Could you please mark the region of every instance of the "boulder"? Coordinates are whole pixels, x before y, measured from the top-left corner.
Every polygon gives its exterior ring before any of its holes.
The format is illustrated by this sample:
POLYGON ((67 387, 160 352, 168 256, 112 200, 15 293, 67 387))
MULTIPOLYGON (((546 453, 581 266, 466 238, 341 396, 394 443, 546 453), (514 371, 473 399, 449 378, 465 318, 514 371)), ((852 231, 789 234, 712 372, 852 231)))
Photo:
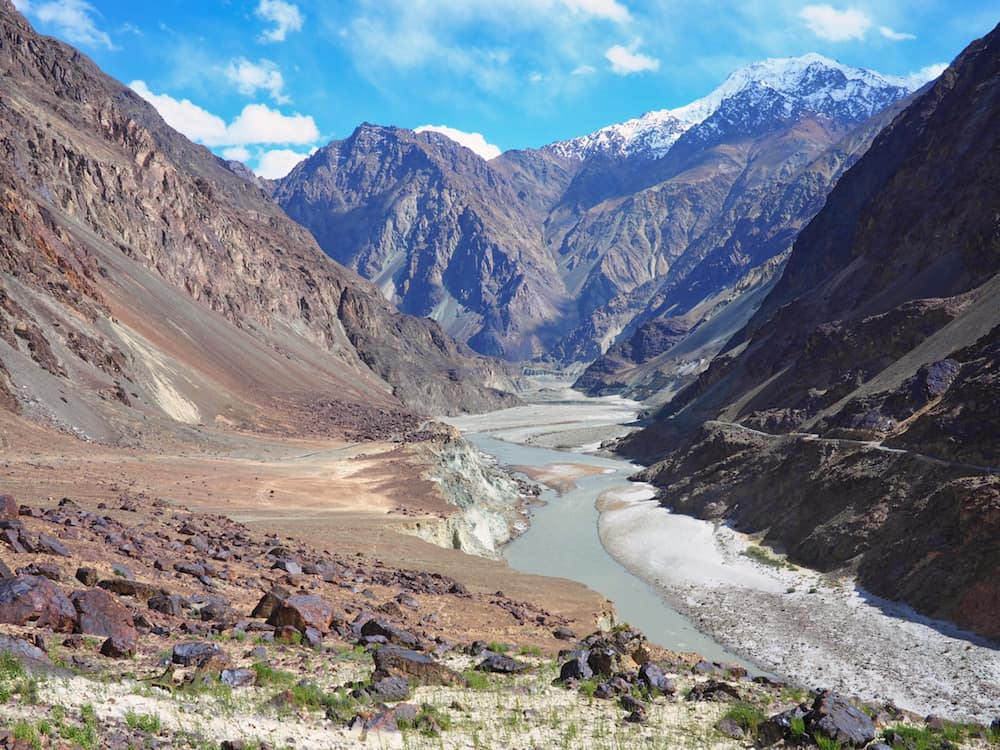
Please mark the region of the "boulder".
POLYGON ((688 693, 687 700, 692 701, 705 701, 720 702, 737 701, 741 700, 740 694, 735 687, 726 683, 711 678, 705 682, 694 685, 688 693))
POLYGON ((373 618, 364 623, 360 630, 362 637, 383 636, 388 642, 413 649, 419 649, 422 645, 421 640, 415 635, 380 618, 373 618))
POLYGON ((57 632, 73 632, 76 620, 76 610, 68 598, 48 579, 35 576, 18 576, 0 580, 0 623, 5 624, 24 625, 32 621, 39 627, 47 627, 57 632))
POLYGON ((100 653, 105 656, 111 658, 130 658, 135 655, 137 639, 131 639, 116 637, 108 637, 103 643, 100 649, 100 653))
POLYGON ((63 578, 61 567, 53 563, 41 562, 34 562, 24 567, 18 568, 17 573, 21 575, 41 576, 57 582, 63 578))
POLYGON ((248 687, 252 686, 256 684, 257 674, 254 670, 242 668, 240 669, 223 669, 220 674, 220 680, 223 684, 233 688, 248 687))
POLYGON ((215 663, 221 667, 228 665, 228 657, 220 646, 214 643, 206 642, 191 642, 175 645, 172 651, 171 662, 182 666, 205 667, 215 663))
POLYGON ((588 654, 585 652, 576 656, 563 664, 560 670, 559 682, 565 682, 571 680, 583 680, 590 679, 594 676, 594 672, 590 667, 587 658, 588 654))
POLYGON ((99 579, 99 574, 97 570, 91 567, 82 566, 77 569, 74 577, 82 584, 85 586, 92 587, 96 585, 99 579))
POLYGON ((14 572, 0 559, 0 579, 11 578, 15 576, 14 572))
POLYGON ((676 692, 676 688, 672 680, 667 677, 660 666, 651 662, 648 662, 640 667, 638 674, 638 678, 639 682, 644 684, 651 693, 656 692, 665 695, 671 695, 676 692))
POLYGON ((724 717, 717 722, 715 726, 718 731, 725 736, 734 739, 741 739, 745 737, 745 733, 741 726, 733 719, 724 717))
POLYGON ((150 609, 174 617, 183 617, 188 604, 187 600, 181 596, 176 594, 159 593, 148 600, 147 605, 150 609))
POLYGON ((268 619, 281 604, 292 595, 287 589, 279 586, 275 586, 261 598, 250 616, 254 618, 268 619))
POLYGON ((0 494, 0 519, 17 519, 19 515, 19 508, 13 496, 8 494, 0 494))
POLYGON ((389 677, 405 677, 413 683, 428 685, 452 685, 463 686, 467 683, 462 676, 426 655, 418 652, 392 645, 385 645, 373 653, 375 668, 372 680, 376 681, 389 677))
POLYGON ((285 625, 291 625, 301 632, 308 628, 314 628, 321 633, 325 633, 329 631, 335 613, 334 608, 320 597, 312 595, 293 595, 282 601, 267 619, 268 624, 278 627, 285 625))
POLYGON ((90 589, 74 592, 70 597, 77 614, 76 632, 89 635, 101 636, 125 641, 130 640, 135 641, 138 636, 131 612, 114 597, 103 589, 90 589))
POLYGON ((38 536, 37 548, 38 552, 64 557, 71 557, 69 550, 57 539, 49 535, 43 533, 38 536))
POLYGON ((839 694, 829 691, 823 691, 816 697, 809 715, 808 726, 810 734, 819 733, 844 745, 863 747, 874 740, 876 734, 873 722, 866 714, 839 694))
POLYGON ((372 682, 365 691, 373 700, 385 702, 396 702, 405 700, 409 697, 410 689, 408 678, 403 677, 388 677, 372 682))
POLYGON ((482 662, 475 667, 476 671, 488 672, 500 674, 516 674, 530 670, 530 665, 514 659, 504 654, 489 653, 482 662))
POLYGON ((560 626, 553 630, 553 635, 557 640, 570 641, 576 639, 577 637, 576 633, 572 630, 564 626, 560 626))
POLYGON ((46 653, 35 645, 25 640, 0 633, 0 654, 6 654, 18 660, 28 672, 49 672, 55 667, 46 653))
POLYGON ((101 588, 121 596, 130 596, 142 602, 147 602, 153 597, 163 593, 163 589, 155 585, 121 577, 100 580, 97 585, 101 588))
POLYGON ((804 723, 808 720, 809 708, 803 704, 796 707, 771 716, 759 725, 758 732, 758 740, 763 747, 776 744, 789 737, 793 718, 802 719, 804 723))

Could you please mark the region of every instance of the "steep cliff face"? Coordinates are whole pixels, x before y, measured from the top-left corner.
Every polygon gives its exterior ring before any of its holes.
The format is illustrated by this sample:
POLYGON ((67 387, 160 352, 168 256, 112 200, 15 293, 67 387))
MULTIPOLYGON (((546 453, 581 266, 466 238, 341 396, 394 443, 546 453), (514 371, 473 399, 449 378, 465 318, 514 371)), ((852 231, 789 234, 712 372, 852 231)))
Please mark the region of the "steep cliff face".
POLYGON ((1000 28, 970 46, 932 88, 916 100, 876 138, 870 150, 841 179, 818 215, 800 234, 781 279, 753 317, 700 378, 663 409, 649 427, 627 440, 624 450, 655 462, 644 474, 661 486, 664 503, 699 515, 730 518, 746 530, 761 531, 799 560, 823 567, 855 566, 865 587, 995 637, 1000 636, 1000 593, 995 574, 1000 562, 995 542, 1000 516, 996 399, 987 395, 997 389, 1000 275, 1000 192, 1000 28))
MULTIPOLYGON (((858 126, 803 166, 778 160, 780 171, 753 163, 730 192, 717 220, 690 244, 686 254, 651 292, 646 289, 610 304, 632 318, 628 327, 637 329, 632 337, 623 337, 590 366, 575 386, 591 394, 623 393, 641 397, 668 397, 697 377, 731 337, 745 325, 779 277, 797 234, 822 207, 827 195, 843 174, 867 151, 876 135, 904 108, 909 98, 900 100, 858 126), (664 326, 684 328, 688 334, 670 342, 671 356, 666 349, 643 347, 632 340, 664 326), (639 311, 634 305, 644 302, 639 311)), ((795 130, 793 141, 797 143, 812 127, 801 124, 795 130)))
POLYGON ((375 282, 404 311, 434 317, 449 332, 479 351, 515 359, 546 357, 564 363, 591 361, 648 319, 683 314, 730 288, 747 272, 788 250, 793 234, 815 213, 836 178, 866 138, 847 138, 862 124, 909 93, 903 83, 813 55, 762 62, 737 71, 715 93, 680 110, 659 112, 539 150, 509 152, 487 162, 440 135, 364 125, 348 139, 330 144, 279 181, 274 196, 292 216, 312 231, 326 252, 375 282))
POLYGON ((307 231, 292 222, 259 188, 233 174, 222 161, 169 128, 145 101, 107 76, 76 50, 39 35, 7 4, 0 7, 0 113, 4 158, 0 164, 0 352, 3 401, 27 416, 96 440, 135 441, 143 418, 196 424, 215 420, 264 430, 373 430, 410 420, 404 404, 427 412, 493 408, 510 400, 484 383, 505 383, 505 370, 459 349, 432 324, 409 320, 393 311, 369 284, 325 257, 307 231), (366 301, 366 316, 346 321, 342 313, 346 299, 366 301), (310 405, 325 398, 326 412, 310 405))
MULTIPOLYGON (((558 318, 566 302, 566 294, 552 258, 542 248, 540 205, 522 185, 545 179, 534 169, 520 169, 513 178, 442 135, 368 125, 361 125, 347 140, 332 143, 309 158, 282 180, 273 194, 292 217, 310 229, 326 253, 374 281, 402 311, 433 318, 482 353, 526 359, 545 350, 553 336, 543 325, 558 318)), ((558 160, 548 159, 545 163, 560 181, 558 160)))

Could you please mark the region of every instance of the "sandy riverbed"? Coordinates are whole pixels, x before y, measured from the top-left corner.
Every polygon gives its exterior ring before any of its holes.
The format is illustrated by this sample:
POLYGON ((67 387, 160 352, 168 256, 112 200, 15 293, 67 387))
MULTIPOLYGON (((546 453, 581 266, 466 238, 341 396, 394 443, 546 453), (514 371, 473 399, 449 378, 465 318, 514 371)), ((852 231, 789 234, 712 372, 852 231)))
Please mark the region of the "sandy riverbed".
POLYGON ((810 687, 834 687, 870 699, 892 699, 898 706, 923 714, 936 713, 950 718, 989 721, 1000 713, 1000 650, 949 625, 923 618, 903 606, 875 598, 855 588, 852 580, 829 579, 814 571, 773 567, 755 561, 743 554, 751 540, 729 528, 670 513, 651 499, 652 489, 638 484, 632 491, 608 493, 598 500, 600 537, 606 549, 633 573, 656 586, 670 603, 696 621, 700 629, 767 669, 810 687))

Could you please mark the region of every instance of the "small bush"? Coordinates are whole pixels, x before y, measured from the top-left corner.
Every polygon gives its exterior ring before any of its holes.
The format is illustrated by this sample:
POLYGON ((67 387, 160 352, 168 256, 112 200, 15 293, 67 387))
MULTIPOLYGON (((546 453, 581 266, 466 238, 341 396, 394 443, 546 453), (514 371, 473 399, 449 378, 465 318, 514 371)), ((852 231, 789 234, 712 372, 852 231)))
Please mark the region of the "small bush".
POLYGON ((790 734, 795 738, 800 739, 806 736, 806 730, 805 719, 799 716, 791 717, 789 726, 790 734))
POLYGON ((819 750, 840 750, 841 746, 839 742, 825 735, 823 735, 818 733, 814 735, 814 740, 819 750))
POLYGON ((766 718, 762 710, 757 706, 747 703, 736 703, 726 712, 725 717, 733 721, 747 733, 755 736, 760 725, 766 718))
POLYGON ((488 650, 494 653, 500 654, 504 654, 510 651, 510 645, 504 643, 496 642, 490 642, 487 646, 488 650))
POLYGON ((525 656, 542 657, 543 653, 541 648, 536 646, 529 646, 525 645, 520 647, 518 651, 519 654, 525 656))

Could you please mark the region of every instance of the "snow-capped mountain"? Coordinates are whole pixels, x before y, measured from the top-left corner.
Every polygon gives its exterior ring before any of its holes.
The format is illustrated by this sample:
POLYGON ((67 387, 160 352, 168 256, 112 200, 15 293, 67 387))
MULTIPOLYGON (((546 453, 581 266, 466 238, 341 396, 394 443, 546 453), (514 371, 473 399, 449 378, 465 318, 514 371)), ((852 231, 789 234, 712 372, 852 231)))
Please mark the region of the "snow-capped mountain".
POLYGON ((790 118, 803 111, 815 112, 846 122, 861 122, 915 89, 909 80, 846 65, 814 53, 799 57, 770 59, 753 63, 735 71, 716 89, 706 96, 680 108, 649 112, 638 118, 604 128, 587 135, 545 146, 543 150, 563 157, 583 160, 596 155, 655 159, 664 156, 686 132, 700 126, 706 131, 700 134, 703 139, 730 126, 750 129, 763 119, 790 118))

